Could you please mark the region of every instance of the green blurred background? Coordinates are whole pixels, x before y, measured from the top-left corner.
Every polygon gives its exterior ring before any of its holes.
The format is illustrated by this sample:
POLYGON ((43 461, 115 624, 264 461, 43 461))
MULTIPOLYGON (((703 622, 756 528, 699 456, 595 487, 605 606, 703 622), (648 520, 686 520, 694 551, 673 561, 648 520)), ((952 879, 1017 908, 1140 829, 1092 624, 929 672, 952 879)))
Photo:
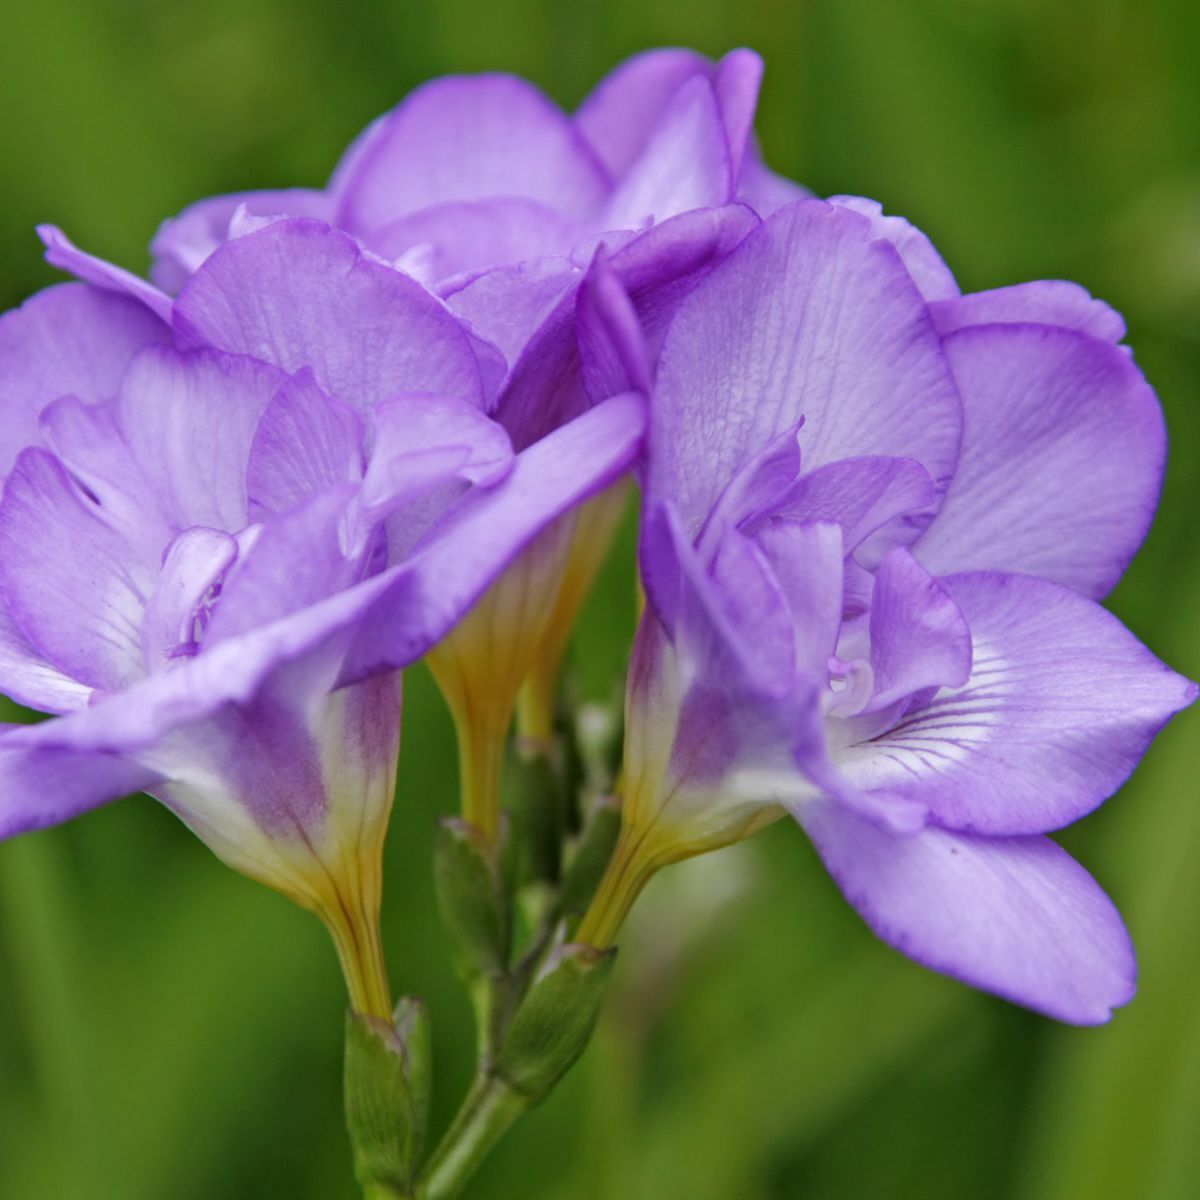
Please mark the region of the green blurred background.
MULTIPOLYGON (((645 46, 685 43, 714 54, 743 43, 763 51, 769 67, 758 124, 769 162, 821 193, 861 192, 929 231, 968 290, 1042 277, 1076 278, 1127 314, 1132 345, 1166 407, 1174 448, 1160 521, 1112 604, 1131 627, 1180 670, 1200 676, 1200 412, 1194 399, 1200 366, 1200 7, 1191 0, 1130 3, 1017 0, 607 0, 446 0, 336 5, 310 0, 0 0, 0 301, 5 308, 53 279, 31 230, 37 220, 58 221, 81 244, 139 270, 156 223, 194 198, 226 189, 320 183, 351 135, 427 76, 496 67, 525 73, 570 107, 613 62, 645 46)), ((1130 786, 1067 839, 1124 908, 1142 956, 1141 996, 1102 1030, 1064 1029, 924 972, 874 941, 836 894, 796 829, 779 825, 750 844, 672 871, 652 885, 626 941, 610 1012, 583 1064, 498 1152, 469 1195, 557 1200, 980 1197, 1053 1200, 1200 1197, 1200 786, 1200 714, 1191 712, 1165 733, 1130 786)), ((105 1200, 355 1196, 339 1110, 342 993, 333 955, 316 921, 224 868, 165 811, 143 797, 0 847, 0 1197, 105 1200)), ((445 1123, 469 1074, 470 1019, 433 916, 429 852, 435 814, 452 808, 455 775, 449 722, 423 669, 410 672, 400 799, 390 842, 385 934, 396 987, 424 995, 434 1011, 439 1072, 435 1121, 445 1123)), ((609 697, 633 622, 628 560, 615 560, 590 606, 575 665, 587 695, 609 697)))

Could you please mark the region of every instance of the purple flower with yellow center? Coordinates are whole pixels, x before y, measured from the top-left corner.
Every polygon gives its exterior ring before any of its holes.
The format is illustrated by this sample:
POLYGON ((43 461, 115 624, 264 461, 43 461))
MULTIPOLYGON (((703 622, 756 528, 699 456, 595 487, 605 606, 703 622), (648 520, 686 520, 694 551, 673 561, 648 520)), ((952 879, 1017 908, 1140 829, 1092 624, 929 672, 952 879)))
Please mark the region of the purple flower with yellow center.
MULTIPOLYGON (((193 340, 278 361, 273 332, 296 313, 275 313, 277 295, 300 291, 313 248, 302 251, 296 279, 291 255, 271 259, 258 243, 265 225, 320 226, 352 234, 372 272, 387 265, 427 285, 474 334, 488 409, 521 451, 609 395, 587 369, 577 314, 588 267, 602 242, 612 271, 627 288, 648 331, 662 330, 681 297, 751 229, 761 215, 804 192, 762 165, 751 133, 763 63, 753 52, 738 49, 715 63, 686 49, 665 49, 640 54, 613 71, 571 117, 526 81, 500 73, 432 80, 374 123, 350 147, 326 188, 244 193, 205 199, 163 225, 153 243, 155 286, 76 249, 57 228, 42 227, 50 261, 102 287, 127 292, 170 321, 175 291, 174 321, 193 340), (232 321, 206 312, 217 291, 236 313, 232 321), (232 295, 230 278, 250 294, 232 295)), ((429 661, 456 717, 461 750, 465 814, 490 837, 497 828, 499 768, 519 692, 518 728, 528 744, 545 746, 550 737, 557 675, 571 629, 623 511, 628 488, 619 483, 545 532, 429 661)), ((279 364, 293 370, 307 364, 323 379, 322 325, 340 326, 343 344, 372 345, 363 331, 379 329, 366 304, 307 305, 311 344, 279 364)))
POLYGON ((82 283, 50 288, 0 320, 0 394, 6 417, 0 443, 0 688, 19 701, 57 717, 0 733, 0 837, 51 824, 127 792, 146 789, 170 807, 229 864, 319 913, 334 935, 355 1009, 387 1020, 391 1009, 378 941, 381 848, 394 790, 402 668, 442 638, 540 529, 629 467, 644 422, 640 397, 616 396, 516 454, 507 433, 483 411, 490 350, 417 282, 360 254, 353 240, 314 221, 276 222, 215 254, 171 308, 172 327, 141 301, 82 283))
MULTIPOLYGON (((641 568, 649 605, 637 637, 628 689, 624 832, 608 876, 578 936, 599 946, 610 943, 644 880, 664 863, 734 842, 787 811, 801 824, 849 901, 881 938, 926 965, 1068 1022, 1100 1023, 1135 990, 1134 955, 1117 910, 1085 871, 1047 835, 1090 813, 1120 786, 1170 716, 1194 700, 1197 688, 1162 664, 1098 602, 1115 584, 1146 533, 1159 497, 1166 440, 1158 402, 1120 340, 1125 327, 1113 311, 1070 283, 1037 283, 966 296, 920 232, 861 199, 831 202, 803 201, 775 213, 692 293, 670 326, 659 362, 648 442, 641 568)), ((634 348, 638 330, 628 319, 613 336, 634 348)))

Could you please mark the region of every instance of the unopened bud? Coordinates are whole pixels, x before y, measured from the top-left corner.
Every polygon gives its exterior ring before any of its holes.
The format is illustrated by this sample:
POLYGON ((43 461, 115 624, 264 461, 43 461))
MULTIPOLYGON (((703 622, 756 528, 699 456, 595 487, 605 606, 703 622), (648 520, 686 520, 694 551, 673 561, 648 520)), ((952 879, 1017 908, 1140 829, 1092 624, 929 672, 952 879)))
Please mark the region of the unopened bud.
POLYGON ((540 1102, 581 1055, 592 1035, 616 950, 601 951, 587 945, 567 944, 554 951, 519 1008, 505 1038, 496 1062, 496 1071, 513 1089, 527 1097, 531 1105, 540 1102))
POLYGON ((509 907, 495 851, 472 825, 458 817, 441 820, 435 854, 435 883, 442 920, 458 952, 461 968, 467 976, 482 975, 495 976, 503 973, 507 964, 510 934, 509 907))

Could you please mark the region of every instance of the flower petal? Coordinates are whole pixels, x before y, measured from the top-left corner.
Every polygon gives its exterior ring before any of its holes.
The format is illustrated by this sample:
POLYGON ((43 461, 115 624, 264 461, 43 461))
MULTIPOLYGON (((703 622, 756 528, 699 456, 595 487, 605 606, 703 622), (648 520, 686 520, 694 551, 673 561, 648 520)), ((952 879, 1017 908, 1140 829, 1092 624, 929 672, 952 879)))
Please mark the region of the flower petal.
POLYGON ((821 201, 804 201, 779 211, 752 234, 690 294, 672 323, 661 355, 649 445, 648 487, 651 494, 676 497, 689 532, 695 533, 738 467, 775 436, 804 419, 800 442, 808 469, 851 456, 875 454, 913 458, 923 465, 940 488, 948 481, 957 458, 961 415, 957 390, 920 295, 892 246, 872 237, 868 219, 821 201))
POLYGON ((526 259, 568 254, 583 233, 580 224, 546 205, 521 197, 504 196, 475 201, 453 201, 418 210, 364 236, 364 243, 371 251, 388 260, 396 260, 415 246, 427 245, 431 248, 430 275, 433 280, 444 280, 464 272, 477 271, 526 259))
POLYGON ((1027 576, 969 573, 940 580, 970 626, 975 651, 971 674, 963 688, 941 690, 927 705, 909 711, 891 730, 841 752, 838 767, 857 786, 922 800, 939 823, 958 830, 1004 836, 1042 832, 1065 826, 1098 806, 1124 782, 1168 718, 1194 700, 1197 688, 1162 664, 1108 612, 1069 589, 1027 576))
POLYGON ((967 836, 932 827, 909 836, 896 837, 831 802, 801 806, 796 814, 846 897, 881 939, 928 967, 1065 1022, 1084 1025, 1107 1022, 1113 1008, 1130 1001, 1136 988, 1136 967, 1129 939, 1117 910, 1086 871, 1048 838, 991 839, 967 836))
POLYGON ((198 525, 235 533, 247 524, 246 471, 258 421, 286 377, 278 370, 253 358, 203 351, 182 352, 155 348, 137 354, 122 383, 116 407, 117 422, 132 459, 159 502, 157 511, 177 532, 198 525))
POLYGON ((60 229, 52 225, 39 225, 37 231, 46 248, 46 258, 49 263, 85 282, 129 297, 142 303, 156 316, 165 322, 170 322, 172 303, 170 297, 156 287, 132 273, 77 248, 60 229))
POLYGON ((512 560, 544 527, 627 471, 638 452, 645 427, 645 402, 639 395, 627 394, 608 399, 519 454, 511 471, 495 487, 474 489, 447 517, 432 528, 406 562, 372 584, 380 590, 379 599, 359 630, 342 675, 345 683, 384 667, 403 666, 415 660, 446 634, 512 560))
POLYGON ((365 429, 361 416, 347 404, 325 394, 316 384, 310 370, 306 369, 293 376, 272 399, 254 430, 245 475, 249 520, 259 522, 295 507, 324 489, 361 480, 364 467, 363 444, 365 429))
POLYGON ((841 526, 845 550, 867 567, 874 567, 891 547, 909 545, 921 535, 936 511, 939 496, 927 470, 912 459, 866 456, 839 460, 800 475, 771 515, 789 521, 813 521, 834 522, 841 526))
POLYGON ((878 711, 901 699, 929 687, 962 688, 971 676, 972 634, 962 613, 943 586, 933 579, 907 551, 899 547, 885 555, 876 574, 869 621, 872 666, 875 688, 867 711, 878 711))
POLYGON ((830 202, 864 215, 871 221, 872 236, 887 240, 894 246, 926 301, 953 301, 960 296, 958 285, 948 267, 927 236, 920 230, 902 217, 884 214, 882 205, 873 200, 855 196, 839 195, 830 198, 830 202))
POLYGON ((641 154, 614 190, 600 225, 608 229, 639 228, 694 209, 715 207, 729 202, 733 196, 733 171, 720 110, 712 84, 705 77, 695 76, 680 87, 668 104, 641 154))
POLYGON ((57 713, 77 710, 87 704, 92 689, 70 677, 43 659, 16 625, 5 607, 0 603, 0 691, 25 706, 43 711, 57 713))
POLYGON ((157 772, 132 760, 105 753, 22 745, 9 738, 8 731, 23 732, 23 727, 8 727, 0 735, 0 839, 61 823, 103 803, 150 787, 162 777, 157 772))
POLYGON ((964 329, 945 338, 946 353, 958 380, 964 407, 964 435, 960 464, 940 511, 914 551, 936 575, 963 570, 1015 571, 1043 576, 1098 599, 1114 585, 1144 537, 1157 504, 1165 458, 1165 431, 1157 399, 1130 358, 1118 348, 1079 332, 1042 326, 994 325, 964 329))
POLYGON ((579 107, 575 115, 575 123, 614 179, 622 177, 644 149, 656 119, 682 84, 695 75, 708 76, 713 68, 712 61, 694 51, 678 48, 648 50, 626 60, 605 77, 579 107))
POLYGON ((310 366, 320 387, 362 411, 397 392, 421 390, 484 399, 480 368, 468 332, 441 303, 411 278, 361 254, 353 239, 317 221, 296 219, 281 221, 222 246, 199 269, 175 302, 175 327, 193 342, 259 358, 291 373, 310 366))
POLYGON ((150 275, 159 288, 171 293, 180 291, 191 276, 216 249, 229 238, 231 220, 240 209, 254 216, 283 215, 309 217, 327 221, 332 219, 335 201, 328 193, 319 190, 295 188, 237 193, 210 197, 195 203, 161 224, 150 246, 154 260, 150 275))
POLYGON ((18 309, 0 316, 0 400, 5 416, 0 436, 0 474, 7 473, 20 449, 38 441, 38 416, 50 403, 68 393, 90 402, 113 397, 130 357, 142 346, 170 342, 170 329, 138 302, 105 290, 81 284, 62 284, 39 292, 18 309))
POLYGON ((8 479, 0 507, 0 586, 8 612, 29 642, 67 675, 93 687, 115 692, 141 675, 140 626, 145 599, 151 589, 157 563, 133 561, 128 542, 104 520, 103 511, 75 488, 59 460, 39 449, 23 450, 8 479))
POLYGON ((344 193, 337 223, 358 234, 378 229, 404 215, 443 202, 477 200, 495 196, 523 196, 573 217, 585 217, 599 206, 607 190, 606 173, 568 117, 532 85, 511 75, 490 74, 439 78, 417 89, 387 116, 343 186, 344 193))
MULTIPOLYGON (((651 361, 655 358, 668 324, 688 290, 729 253, 758 221, 751 212, 739 204, 722 208, 682 214, 633 239, 609 256, 607 262, 635 305, 651 361)), ((562 295, 514 364, 497 400, 495 415, 508 430, 518 448, 525 447, 585 409, 590 402, 581 377, 575 313, 574 289, 562 295)))
POLYGON ((939 333, 945 336, 960 329, 983 324, 1045 324, 1076 330, 1113 343, 1119 343, 1125 335, 1125 323, 1119 314, 1105 303, 1095 299, 1083 288, 1073 282, 1052 280, 1031 282, 947 299, 931 295, 930 312, 939 333))

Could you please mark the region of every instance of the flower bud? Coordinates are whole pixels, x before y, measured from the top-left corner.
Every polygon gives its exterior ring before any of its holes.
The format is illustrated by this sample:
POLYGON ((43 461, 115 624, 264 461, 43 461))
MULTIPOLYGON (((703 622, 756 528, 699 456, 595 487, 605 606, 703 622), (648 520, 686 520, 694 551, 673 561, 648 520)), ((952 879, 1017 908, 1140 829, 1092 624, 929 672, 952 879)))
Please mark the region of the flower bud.
POLYGON ((374 1184, 406 1191, 422 1154, 427 1121, 430 1090, 430 1035, 427 1011, 419 999, 404 997, 397 1006, 393 1024, 349 1011, 347 1015, 345 1049, 345 1101, 347 1126, 351 1139, 357 1176, 364 1189, 374 1184))
POLYGON ((615 956, 615 950, 602 951, 582 944, 566 944, 553 953, 527 995, 507 1033, 497 1059, 496 1072, 514 1089, 528 1098, 531 1105, 541 1101, 582 1054, 594 1030, 604 990, 615 956))

